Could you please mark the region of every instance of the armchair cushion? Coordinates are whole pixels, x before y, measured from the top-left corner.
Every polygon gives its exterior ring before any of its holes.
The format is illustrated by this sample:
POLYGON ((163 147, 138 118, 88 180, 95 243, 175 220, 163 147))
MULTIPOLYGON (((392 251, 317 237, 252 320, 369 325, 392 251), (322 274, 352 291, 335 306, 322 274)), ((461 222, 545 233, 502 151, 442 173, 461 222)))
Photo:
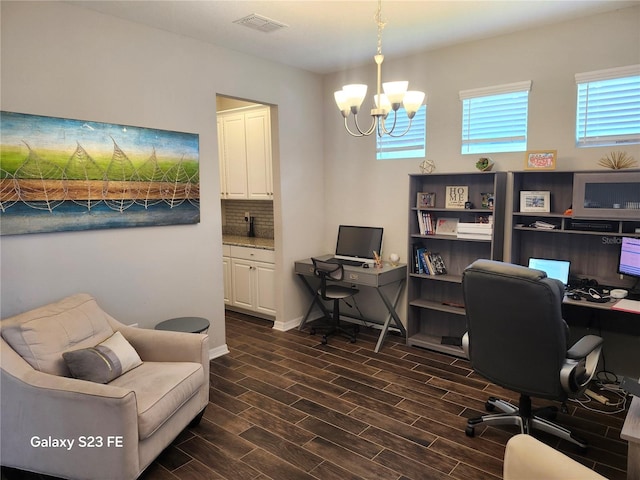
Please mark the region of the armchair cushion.
POLYGON ((7 343, 26 361, 35 369, 47 373, 60 376, 70 376, 70 372, 63 359, 62 353, 71 349, 78 348, 92 347, 113 335, 114 331, 108 320, 110 316, 100 308, 91 296, 84 294, 78 294, 48 305, 3 320, 2 336, 7 343))
POLYGON ((99 383, 107 383, 143 363, 138 354, 120 332, 115 332, 111 337, 94 347, 63 352, 62 356, 73 377, 99 383))
POLYGON ((135 391, 138 416, 138 429, 139 439, 143 440, 149 437, 159 428, 192 397, 197 393, 205 380, 202 365, 198 363, 186 362, 144 362, 140 366, 129 371, 113 381, 109 385, 135 391))

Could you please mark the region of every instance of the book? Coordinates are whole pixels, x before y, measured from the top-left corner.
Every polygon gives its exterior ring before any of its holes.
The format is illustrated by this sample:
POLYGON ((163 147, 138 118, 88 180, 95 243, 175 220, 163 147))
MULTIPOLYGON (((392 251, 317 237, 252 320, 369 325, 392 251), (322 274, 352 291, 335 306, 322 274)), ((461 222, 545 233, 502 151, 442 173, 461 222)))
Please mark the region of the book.
POLYGON ((444 260, 440 253, 435 252, 429 254, 429 260, 435 275, 447 274, 447 271, 444 260))

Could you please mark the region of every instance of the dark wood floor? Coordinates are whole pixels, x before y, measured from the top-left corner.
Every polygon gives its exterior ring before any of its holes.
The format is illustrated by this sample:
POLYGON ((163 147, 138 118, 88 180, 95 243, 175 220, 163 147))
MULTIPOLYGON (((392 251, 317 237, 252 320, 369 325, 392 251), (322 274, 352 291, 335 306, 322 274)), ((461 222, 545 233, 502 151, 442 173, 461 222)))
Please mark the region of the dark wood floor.
MULTIPOLYGON (((142 476, 146 480, 194 480, 199 479, 268 480, 318 479, 322 480, 502 479, 502 462, 506 441, 516 432, 515 427, 478 427, 474 439, 464 435, 466 419, 483 413, 486 399, 491 395, 516 401, 514 394, 490 384, 472 372, 467 361, 407 346, 401 338, 390 336, 378 354, 373 352, 378 331, 363 329, 355 345, 342 338, 332 338, 326 346, 320 344, 320 337, 297 331, 279 332, 271 329, 273 323, 230 312, 227 317, 227 343, 231 353, 211 362, 211 400, 201 424, 196 428, 185 430, 142 476)), ((581 456, 572 445, 543 434, 536 436, 612 480, 626 478, 626 444, 619 437, 625 414, 603 415, 569 403, 569 414, 559 414, 558 420, 590 441, 590 449, 581 456)), ((5 470, 7 480, 14 480, 16 472, 5 470)))

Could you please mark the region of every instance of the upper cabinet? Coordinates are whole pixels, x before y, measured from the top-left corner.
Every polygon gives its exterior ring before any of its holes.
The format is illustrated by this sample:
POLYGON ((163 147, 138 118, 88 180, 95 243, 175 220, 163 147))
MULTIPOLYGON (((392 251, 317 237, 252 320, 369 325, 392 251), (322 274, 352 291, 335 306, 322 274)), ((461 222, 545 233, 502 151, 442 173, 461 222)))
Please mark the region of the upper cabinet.
POLYGON ((218 134, 220 167, 221 197, 225 199, 239 199, 272 200, 273 195, 270 109, 266 106, 218 113, 218 134))

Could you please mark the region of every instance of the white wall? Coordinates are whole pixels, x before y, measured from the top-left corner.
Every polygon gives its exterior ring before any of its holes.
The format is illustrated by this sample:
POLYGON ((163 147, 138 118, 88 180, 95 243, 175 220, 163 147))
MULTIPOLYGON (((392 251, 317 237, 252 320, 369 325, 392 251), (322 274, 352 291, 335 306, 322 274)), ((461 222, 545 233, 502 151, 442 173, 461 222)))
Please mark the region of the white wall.
POLYGON ((216 93, 277 105, 281 132, 275 169, 277 193, 273 204, 282 217, 276 228, 277 268, 283 273, 277 286, 279 316, 285 319, 297 317, 307 301, 302 295, 284 295, 301 289, 291 273, 294 258, 309 256, 320 249, 324 200, 322 188, 308 188, 322 178, 322 124, 316 113, 321 110, 321 79, 314 75, 60 2, 20 2, 1 1, 1 110, 197 133, 200 137, 201 222, 196 225, 105 230, 0 237, 1 259, 1 317, 5 317, 79 291, 92 293, 103 307, 119 320, 149 328, 164 319, 188 314, 210 318, 212 347, 225 347, 221 257, 222 253, 216 125, 216 93))
MULTIPOLYGON (((428 92, 426 158, 434 161, 438 172, 475 172, 474 164, 480 155, 464 155, 460 154, 461 108, 458 93, 462 90, 532 80, 530 97, 528 149, 554 149, 558 151, 557 170, 597 169, 597 161, 616 147, 577 149, 574 144, 575 106, 575 73, 640 63, 640 6, 538 29, 520 32, 398 59, 388 56, 383 65, 383 81, 409 79, 409 88, 428 92)), ((341 115, 333 101, 333 92, 348 83, 368 83, 370 95, 375 88, 375 66, 372 58, 371 65, 326 76, 324 82, 326 211, 325 250, 332 249, 337 225, 341 223, 384 226, 384 256, 396 251, 406 263, 408 216, 408 173, 420 173, 419 164, 423 159, 379 161, 375 160, 375 138, 353 138, 345 132, 341 115)), ((523 169, 524 153, 491 154, 496 163, 494 170, 515 171, 523 169)), ((640 145, 622 148, 640 162, 640 145)), ((371 106, 362 105, 365 114, 371 106)), ((401 319, 407 318, 402 307, 401 319)), ((393 28, 392 18, 388 27, 393 28)))

